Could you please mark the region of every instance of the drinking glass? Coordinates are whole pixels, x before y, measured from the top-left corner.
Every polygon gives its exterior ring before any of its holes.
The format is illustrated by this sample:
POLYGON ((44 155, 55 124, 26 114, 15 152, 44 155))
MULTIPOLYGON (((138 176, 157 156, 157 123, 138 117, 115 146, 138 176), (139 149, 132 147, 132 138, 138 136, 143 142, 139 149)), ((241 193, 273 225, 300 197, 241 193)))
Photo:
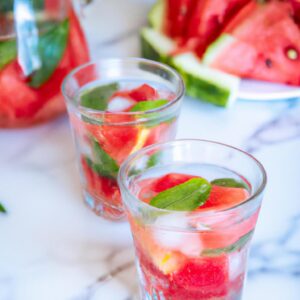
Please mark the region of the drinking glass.
MULTIPOLYGON (((132 153, 148 145, 173 139, 176 132, 176 126, 180 108, 180 104, 184 94, 184 86, 181 78, 176 71, 163 64, 139 58, 127 58, 123 59, 108 59, 86 64, 74 70, 65 80, 63 84, 63 93, 65 97, 73 132, 77 152, 85 203, 96 213, 111 220, 120 220, 124 218, 124 211, 119 188, 116 179, 120 164, 132 153), (103 86, 110 86, 117 84, 124 89, 118 93, 123 94, 128 87, 149 84, 159 92, 161 90, 165 97, 170 99, 166 105, 151 110, 114 112, 105 110, 87 108, 81 105, 85 91, 103 86)), ((104 100, 99 97, 99 103, 104 100)))
POLYGON ((125 207, 131 227, 136 253, 136 262, 141 292, 143 300, 149 299, 170 300, 236 300, 241 299, 249 246, 255 227, 260 208, 266 181, 266 174, 262 165, 252 156, 240 150, 224 144, 202 140, 179 140, 150 146, 143 149, 130 156, 123 164, 120 170, 118 179, 125 207), (225 188, 218 188, 219 191, 229 191, 229 194, 215 193, 216 199, 222 199, 227 202, 222 209, 212 208, 201 211, 201 207, 195 211, 177 211, 157 208, 140 199, 149 197, 149 188, 156 179, 171 173, 184 174, 203 177, 210 181, 216 178, 238 178, 248 189, 247 197, 241 203, 225 206, 233 200, 232 195, 243 189, 225 188))

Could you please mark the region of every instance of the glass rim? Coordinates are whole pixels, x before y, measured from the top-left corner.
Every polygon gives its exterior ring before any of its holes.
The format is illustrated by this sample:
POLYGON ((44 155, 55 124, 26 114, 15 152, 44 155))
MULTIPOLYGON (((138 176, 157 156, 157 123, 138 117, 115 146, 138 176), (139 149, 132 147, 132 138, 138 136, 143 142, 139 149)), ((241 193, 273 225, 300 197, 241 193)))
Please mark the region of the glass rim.
POLYGON ((182 78, 180 74, 174 69, 167 65, 163 63, 143 58, 137 57, 128 57, 126 58, 105 58, 91 61, 81 65, 72 70, 64 79, 61 85, 61 90, 63 95, 67 101, 74 108, 84 114, 87 113, 90 118, 96 117, 93 115, 102 116, 108 115, 125 116, 136 116, 141 114, 146 117, 142 119, 141 118, 140 122, 135 121, 123 122, 107 122, 107 124, 116 124, 120 125, 125 124, 134 124, 143 122, 147 121, 147 117, 154 113, 164 112, 177 103, 184 97, 185 91, 185 86, 182 78), (89 67, 94 65, 118 63, 130 63, 141 62, 149 65, 153 65, 159 68, 171 73, 174 77, 178 79, 178 87, 174 98, 166 104, 160 107, 153 109, 145 111, 129 112, 109 112, 101 110, 94 109, 81 106, 74 103, 74 97, 70 97, 66 91, 66 86, 71 79, 79 72, 89 67))
POLYGON ((166 213, 178 215, 185 215, 188 213, 194 213, 190 216, 194 217, 201 216, 209 217, 231 212, 236 210, 252 202, 260 196, 264 192, 267 182, 267 175, 264 167, 254 156, 249 153, 238 148, 221 142, 203 139, 177 139, 172 141, 161 143, 154 144, 141 149, 134 153, 129 156, 123 163, 120 168, 118 176, 118 183, 121 188, 133 199, 134 199, 134 203, 139 205, 149 210, 155 211, 161 213, 166 213), (131 163, 135 160, 143 156, 149 151, 166 146, 176 146, 176 144, 191 143, 195 143, 194 142, 206 144, 218 145, 238 152, 247 157, 254 162, 260 171, 262 175, 262 179, 260 184, 253 194, 244 201, 238 204, 231 207, 225 209, 206 211, 202 212, 200 211, 196 212, 190 211, 177 211, 165 209, 158 208, 151 205, 142 201, 132 193, 126 183, 126 173, 129 168, 131 163))

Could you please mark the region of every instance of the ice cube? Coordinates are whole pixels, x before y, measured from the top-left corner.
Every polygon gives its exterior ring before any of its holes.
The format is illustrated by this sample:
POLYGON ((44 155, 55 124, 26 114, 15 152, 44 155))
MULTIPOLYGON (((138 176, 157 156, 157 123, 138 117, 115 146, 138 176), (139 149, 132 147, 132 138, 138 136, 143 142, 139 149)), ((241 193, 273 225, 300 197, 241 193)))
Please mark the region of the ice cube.
POLYGON ((247 253, 246 249, 245 249, 229 254, 229 276, 230 280, 234 280, 239 276, 244 273, 246 265, 247 257, 247 253))
POLYGON ((133 100, 123 97, 115 97, 109 101, 108 106, 108 111, 113 112, 120 112, 125 111, 135 104, 136 102, 133 100))
POLYGON ((155 223, 156 229, 153 229, 153 233, 155 241, 159 244, 159 246, 165 249, 173 251, 178 251, 186 255, 191 257, 195 257, 199 256, 202 250, 202 245, 199 233, 195 232, 189 232, 190 228, 187 221, 184 217, 180 216, 170 215, 165 215, 158 218, 155 223), (169 229, 162 229, 167 227, 169 229))

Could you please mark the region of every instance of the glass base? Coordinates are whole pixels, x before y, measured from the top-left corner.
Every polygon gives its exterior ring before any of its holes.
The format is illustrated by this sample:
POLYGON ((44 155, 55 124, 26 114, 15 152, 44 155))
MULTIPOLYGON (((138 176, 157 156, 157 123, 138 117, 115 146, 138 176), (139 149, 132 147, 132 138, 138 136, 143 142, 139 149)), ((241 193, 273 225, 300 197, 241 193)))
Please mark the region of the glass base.
POLYGON ((107 200, 100 197, 91 196, 88 192, 84 191, 83 194, 85 204, 97 215, 109 220, 114 221, 125 221, 126 219, 125 213, 123 207, 118 207, 114 205, 109 204, 107 200))

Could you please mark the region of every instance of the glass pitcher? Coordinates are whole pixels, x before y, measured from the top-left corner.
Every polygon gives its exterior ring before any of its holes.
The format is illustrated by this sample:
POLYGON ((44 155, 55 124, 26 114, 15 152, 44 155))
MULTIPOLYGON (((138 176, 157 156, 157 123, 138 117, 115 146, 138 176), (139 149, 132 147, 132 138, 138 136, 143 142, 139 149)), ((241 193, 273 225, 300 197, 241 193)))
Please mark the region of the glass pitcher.
POLYGON ((86 41, 77 16, 70 0, 6 0, 0 2, 0 128, 25 127, 49 120, 63 113, 65 108, 60 89, 63 78, 73 69, 89 60, 89 53, 86 41))

